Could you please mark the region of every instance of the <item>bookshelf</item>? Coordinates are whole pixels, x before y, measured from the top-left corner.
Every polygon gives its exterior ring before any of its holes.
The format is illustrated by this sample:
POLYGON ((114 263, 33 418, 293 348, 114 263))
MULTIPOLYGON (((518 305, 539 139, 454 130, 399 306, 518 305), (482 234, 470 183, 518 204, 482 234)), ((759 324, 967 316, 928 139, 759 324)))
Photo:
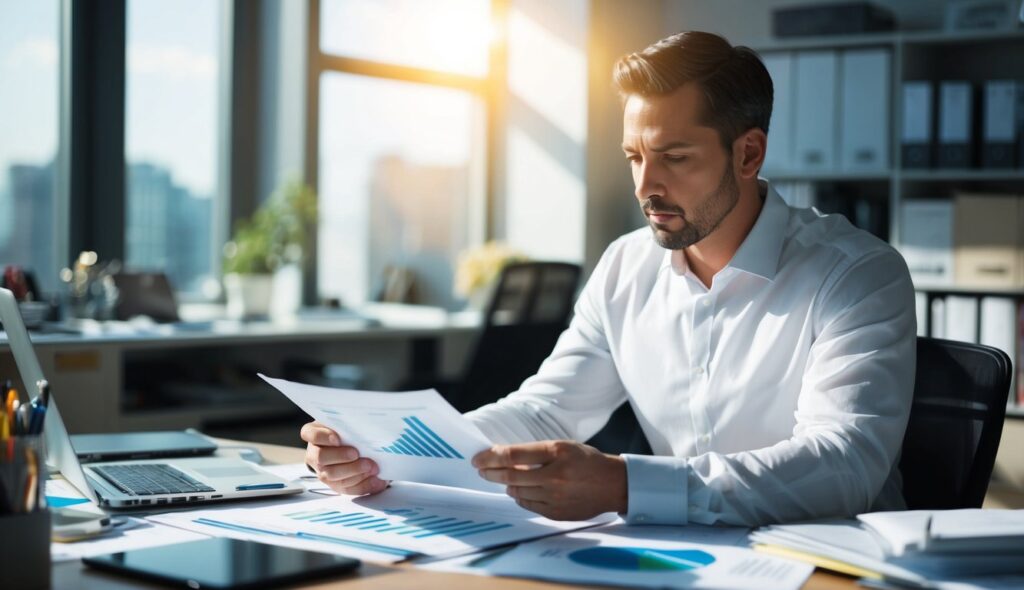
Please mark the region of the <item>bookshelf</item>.
MULTIPOLYGON (((783 189, 790 188, 826 198, 816 204, 825 212, 845 213, 851 220, 900 248, 903 203, 917 199, 952 200, 957 193, 1017 195, 1024 200, 1024 168, 1018 157, 1018 168, 981 168, 982 123, 978 115, 985 102, 979 87, 987 80, 1012 79, 1024 81, 1024 29, 990 31, 909 31, 855 35, 768 39, 747 44, 764 56, 781 56, 823 51, 843 53, 882 49, 889 54, 889 79, 878 86, 887 88, 888 116, 884 123, 889 156, 869 169, 845 170, 837 155, 833 168, 803 169, 795 153, 788 158, 791 167, 772 169, 767 163, 762 174, 783 189), (902 152, 903 110, 903 82, 917 80, 966 80, 973 85, 974 114, 972 123, 975 151, 970 167, 939 168, 933 159, 931 168, 906 167, 902 152), (871 216, 855 219, 854 204, 862 201, 879 210, 871 216)), ((933 286, 917 285, 918 295, 926 300, 922 333, 933 335, 932 302, 950 297, 975 299, 974 340, 981 338, 981 299, 996 297, 1014 301, 1017 309, 1015 346, 1009 352, 1016 372, 1024 353, 1024 311, 1024 288, 991 289, 967 285, 933 286)), ((1024 420, 1024 404, 1012 403, 1018 398, 1016 390, 1012 392, 1007 417, 1024 420)), ((842 90, 836 92, 834 130, 841 133, 842 90)), ((933 139, 937 136, 938 115, 933 112, 933 139)), ((772 128, 769 138, 793 129, 772 128)), ((933 96, 933 109, 938 109, 938 88, 933 96)), ((776 143, 796 144, 796 137, 776 143)), ((837 134, 836 151, 844 139, 837 134)))

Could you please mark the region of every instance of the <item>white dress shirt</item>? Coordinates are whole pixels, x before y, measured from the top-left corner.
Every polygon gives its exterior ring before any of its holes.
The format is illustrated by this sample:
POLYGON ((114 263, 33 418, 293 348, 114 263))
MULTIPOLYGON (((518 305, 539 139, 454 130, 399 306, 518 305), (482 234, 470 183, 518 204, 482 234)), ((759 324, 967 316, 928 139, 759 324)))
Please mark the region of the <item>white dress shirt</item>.
POLYGON ((916 325, 913 286, 904 260, 892 247, 839 217, 791 207, 762 179, 763 207, 754 226, 728 265, 715 275, 709 289, 689 270, 683 252, 659 248, 647 227, 620 237, 606 250, 580 295, 572 322, 538 372, 505 398, 466 415, 497 444, 556 439, 586 440, 598 432, 622 401, 630 403, 656 456, 625 455, 628 481, 628 522, 653 524, 720 523, 749 526, 904 507, 896 465, 910 409, 915 371, 916 325))

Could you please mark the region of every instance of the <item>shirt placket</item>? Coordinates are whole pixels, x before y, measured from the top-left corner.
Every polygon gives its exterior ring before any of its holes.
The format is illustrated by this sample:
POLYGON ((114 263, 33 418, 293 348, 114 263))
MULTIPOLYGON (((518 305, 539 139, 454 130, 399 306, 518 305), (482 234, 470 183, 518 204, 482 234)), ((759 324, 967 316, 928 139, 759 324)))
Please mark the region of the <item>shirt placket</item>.
POLYGON ((711 436, 711 425, 707 412, 710 378, 711 340, 716 296, 713 291, 699 295, 695 298, 692 319, 690 355, 691 384, 690 411, 693 428, 694 447, 699 455, 709 451, 711 436))

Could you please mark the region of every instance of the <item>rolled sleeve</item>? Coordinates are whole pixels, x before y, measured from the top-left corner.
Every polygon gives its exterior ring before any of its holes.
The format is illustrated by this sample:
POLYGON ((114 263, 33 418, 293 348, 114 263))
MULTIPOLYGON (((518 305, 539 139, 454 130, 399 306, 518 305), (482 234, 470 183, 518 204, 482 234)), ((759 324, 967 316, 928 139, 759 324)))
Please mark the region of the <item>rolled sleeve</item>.
POLYGON ((622 454, 627 470, 628 510, 624 517, 628 524, 659 524, 682 525, 688 523, 688 496, 687 491, 688 467, 685 461, 675 457, 622 454))

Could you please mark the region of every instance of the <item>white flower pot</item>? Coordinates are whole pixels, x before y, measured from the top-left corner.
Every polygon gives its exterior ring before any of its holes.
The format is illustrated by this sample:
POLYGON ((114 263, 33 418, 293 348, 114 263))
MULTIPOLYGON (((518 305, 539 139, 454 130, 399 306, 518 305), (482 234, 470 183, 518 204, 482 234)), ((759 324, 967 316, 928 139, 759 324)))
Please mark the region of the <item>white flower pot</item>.
POLYGON ((224 284, 227 297, 227 315, 234 319, 243 319, 257 317, 265 317, 269 315, 273 285, 273 275, 267 274, 241 274, 231 273, 224 276, 224 284))

